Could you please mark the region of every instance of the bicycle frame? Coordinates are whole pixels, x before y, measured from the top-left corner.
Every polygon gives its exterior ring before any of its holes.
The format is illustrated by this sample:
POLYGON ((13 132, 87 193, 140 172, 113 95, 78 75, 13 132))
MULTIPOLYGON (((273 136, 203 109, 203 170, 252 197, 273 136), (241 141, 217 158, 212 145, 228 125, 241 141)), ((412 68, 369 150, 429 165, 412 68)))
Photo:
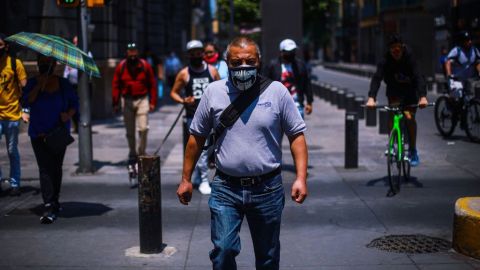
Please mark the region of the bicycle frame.
MULTIPOLYGON (((397 138, 397 142, 399 157, 397 157, 397 160, 402 160, 404 157, 404 152, 402 140, 403 140, 401 124, 400 124, 402 120, 404 117, 403 112, 399 110, 400 111, 394 111, 393 120, 393 126, 391 130, 391 134, 392 134, 392 132, 396 132, 397 138)), ((394 142, 392 137, 389 135, 390 136, 389 141, 389 151, 393 152, 393 146, 394 142)))

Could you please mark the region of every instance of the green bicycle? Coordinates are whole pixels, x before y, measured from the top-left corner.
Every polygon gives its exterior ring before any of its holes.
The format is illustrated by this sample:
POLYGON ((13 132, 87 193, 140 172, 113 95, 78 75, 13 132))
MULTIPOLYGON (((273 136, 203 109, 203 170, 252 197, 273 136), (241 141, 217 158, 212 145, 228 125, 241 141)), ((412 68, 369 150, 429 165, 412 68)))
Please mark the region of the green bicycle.
MULTIPOLYGON (((404 113, 405 108, 410 107, 416 108, 418 105, 399 106, 377 105, 376 108, 383 108, 393 114, 393 125, 388 138, 387 162, 388 180, 390 189, 386 196, 390 197, 396 195, 400 190, 400 186, 402 178, 407 182, 410 178, 410 173, 411 167, 409 158, 405 150, 408 143, 408 133, 406 130, 406 125, 404 121, 404 113)), ((435 106, 431 103, 426 106, 435 106)))

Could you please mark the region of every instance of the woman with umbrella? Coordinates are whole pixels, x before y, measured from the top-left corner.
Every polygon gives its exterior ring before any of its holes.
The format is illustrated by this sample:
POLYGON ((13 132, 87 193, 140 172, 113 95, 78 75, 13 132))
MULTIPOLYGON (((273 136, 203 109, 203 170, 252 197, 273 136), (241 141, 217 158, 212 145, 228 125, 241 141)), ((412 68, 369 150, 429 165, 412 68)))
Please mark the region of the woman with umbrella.
POLYGON ((53 74, 56 64, 56 59, 39 54, 37 60, 39 75, 28 80, 24 90, 23 99, 23 107, 30 111, 29 126, 28 134, 29 134, 39 170, 42 196, 44 204, 44 213, 40 219, 41 223, 49 224, 55 221, 57 213, 61 209, 59 199, 62 180, 62 169, 66 146, 54 151, 45 143, 45 138, 54 128, 60 124, 66 127, 68 133, 70 130, 70 121, 72 117, 78 109, 78 97, 72 86, 68 80, 53 74))

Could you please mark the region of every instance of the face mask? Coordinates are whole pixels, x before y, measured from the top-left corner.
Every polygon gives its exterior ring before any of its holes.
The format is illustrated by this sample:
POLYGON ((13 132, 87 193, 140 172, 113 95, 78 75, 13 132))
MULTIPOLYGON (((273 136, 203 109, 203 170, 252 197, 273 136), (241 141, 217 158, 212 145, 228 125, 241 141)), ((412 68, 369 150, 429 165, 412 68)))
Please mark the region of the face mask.
POLYGON ((131 56, 127 58, 127 63, 131 65, 134 64, 138 63, 138 57, 136 56, 131 56))
POLYGON ((195 67, 198 67, 202 65, 203 59, 202 57, 191 57, 189 60, 191 65, 195 67))
POLYGON ((220 54, 216 53, 210 57, 205 57, 204 59, 208 64, 212 64, 216 63, 219 57, 219 55, 220 54))
POLYGON ((48 76, 49 75, 53 74, 54 70, 53 66, 52 66, 48 64, 40 64, 42 65, 38 65, 38 69, 40 74, 47 74, 48 72, 48 76))
POLYGON ((232 84, 240 91, 244 91, 252 87, 256 80, 257 76, 257 67, 248 65, 241 65, 241 66, 233 68, 229 68, 229 79, 232 84))
POLYGON ((295 58, 295 54, 293 53, 287 53, 283 54, 283 59, 289 62, 293 62, 295 58))

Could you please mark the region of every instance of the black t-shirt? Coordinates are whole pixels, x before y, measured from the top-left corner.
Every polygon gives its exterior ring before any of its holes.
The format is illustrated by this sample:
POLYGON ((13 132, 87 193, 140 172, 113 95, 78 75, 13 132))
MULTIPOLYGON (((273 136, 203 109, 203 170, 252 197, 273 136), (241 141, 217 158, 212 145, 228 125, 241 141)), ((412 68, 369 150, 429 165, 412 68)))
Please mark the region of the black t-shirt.
POLYGON ((194 105, 190 106, 185 105, 186 113, 187 118, 193 118, 194 115, 204 91, 210 83, 214 81, 211 75, 209 70, 208 65, 205 65, 205 69, 200 72, 195 72, 189 65, 188 70, 189 76, 189 80, 185 88, 185 95, 188 97, 193 96, 195 100, 194 105))

